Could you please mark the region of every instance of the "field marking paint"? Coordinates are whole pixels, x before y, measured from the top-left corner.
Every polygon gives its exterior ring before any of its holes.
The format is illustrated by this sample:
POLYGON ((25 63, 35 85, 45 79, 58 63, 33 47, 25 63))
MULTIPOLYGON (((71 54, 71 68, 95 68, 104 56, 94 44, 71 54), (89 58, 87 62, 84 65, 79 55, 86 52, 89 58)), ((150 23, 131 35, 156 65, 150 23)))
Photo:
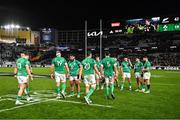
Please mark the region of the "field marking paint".
MULTIPOLYGON (((63 100, 57 100, 57 99, 54 101, 58 101, 68 103, 80 104, 84 104, 83 105, 85 104, 88 105, 87 103, 75 101, 63 100)), ((89 104, 89 106, 96 106, 101 107, 112 108, 113 106, 106 105, 96 104, 89 104)))
MULTIPOLYGON (((49 100, 39 101, 39 102, 34 102, 35 103, 25 104, 26 105, 16 106, 16 107, 8 108, 8 109, 2 109, 2 110, 0 110, 0 114, 1 112, 10 111, 10 110, 14 110, 14 109, 22 108, 27 106, 35 105, 35 104, 44 103, 44 102, 52 101, 53 99, 48 99, 49 100)), ((54 98, 55 99, 55 98, 54 98)))
MULTIPOLYGON (((36 97, 39 98, 36 102, 36 99, 33 100, 35 101, 29 102, 28 103, 29 104, 19 105, 21 106, 16 106, 11 108, 3 109, 0 110, 0 113, 3 112, 12 110, 25 107, 28 106, 34 105, 47 102, 52 101, 58 101, 66 103, 81 104, 85 105, 87 103, 75 101, 63 100, 55 98, 50 99, 48 98, 41 99, 40 97, 46 97, 46 95, 44 95, 41 93, 36 92, 37 94, 35 95, 40 95, 36 97)), ((10 95, 11 97, 14 96, 16 95, 13 95, 9 94, 7 95, 5 95, 0 97, 0 101, 8 100, 12 101, 16 101, 15 98, 2 98, 3 97, 10 97, 8 95, 10 95)), ((104 105, 98 104, 91 104, 88 106, 95 106, 99 107, 112 108, 113 106, 104 105)), ((67 97, 72 97, 74 96, 67 95, 66 97, 69 98, 67 97)), ((23 102, 27 103, 27 101, 24 100, 23 102)), ((41 92, 45 90, 40 91, 39 89, 39 92, 41 92)), ((45 92, 47 92, 46 90, 45 92)))

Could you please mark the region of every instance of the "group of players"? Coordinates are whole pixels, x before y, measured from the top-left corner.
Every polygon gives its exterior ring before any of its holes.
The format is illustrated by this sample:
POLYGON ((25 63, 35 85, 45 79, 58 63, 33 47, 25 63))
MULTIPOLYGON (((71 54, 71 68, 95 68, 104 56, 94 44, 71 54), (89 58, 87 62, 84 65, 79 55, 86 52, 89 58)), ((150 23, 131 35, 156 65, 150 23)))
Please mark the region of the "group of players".
MULTIPOLYGON (((50 69, 51 73, 50 75, 51 79, 55 79, 56 83, 56 89, 57 99, 62 98, 60 97, 66 98, 66 79, 69 78, 70 84, 70 96, 75 96, 74 90, 74 86, 76 86, 77 94, 77 98, 80 98, 80 84, 82 79, 85 85, 85 94, 84 99, 87 104, 91 104, 92 102, 91 97, 95 90, 104 89, 105 86, 105 95, 107 99, 111 99, 109 98, 115 99, 114 90, 114 86, 115 82, 118 87, 119 87, 118 81, 120 73, 122 77, 122 82, 120 88, 123 92, 124 88, 125 79, 128 79, 129 86, 129 90, 132 91, 131 78, 131 69, 134 68, 134 71, 137 82, 137 88, 135 91, 146 93, 150 93, 150 78, 151 74, 150 71, 151 65, 147 57, 143 58, 144 63, 141 62, 139 58, 136 58, 136 62, 134 67, 129 59, 125 57, 121 64, 119 62, 116 58, 111 57, 109 52, 105 52, 105 56, 101 61, 98 55, 93 60, 92 56, 92 52, 88 52, 86 58, 81 62, 77 61, 74 54, 69 55, 69 61, 67 62, 65 58, 61 56, 61 52, 56 50, 56 57, 52 61, 50 69)), ((25 93, 28 101, 33 100, 29 94, 29 79, 33 80, 32 74, 32 70, 28 59, 28 55, 22 52, 20 57, 16 62, 16 66, 14 70, 14 74, 17 79, 19 84, 19 88, 18 93, 15 104, 18 105, 24 104, 21 101, 22 94, 25 93)))

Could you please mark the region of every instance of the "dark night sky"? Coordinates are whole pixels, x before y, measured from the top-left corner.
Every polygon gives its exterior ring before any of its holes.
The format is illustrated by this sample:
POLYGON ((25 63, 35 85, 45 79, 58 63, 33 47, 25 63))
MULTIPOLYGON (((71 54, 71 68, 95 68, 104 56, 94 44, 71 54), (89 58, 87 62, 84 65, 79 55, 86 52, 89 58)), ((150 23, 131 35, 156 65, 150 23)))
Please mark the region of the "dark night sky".
POLYGON ((172 0, 168 2, 165 0, 148 0, 133 0, 78 0, 46 0, 42 1, 36 0, 5 0, 0 2, 0 26, 9 23, 18 23, 21 25, 29 26, 33 28, 48 27, 58 28, 60 30, 69 29, 67 30, 74 29, 84 29, 84 20, 88 20, 88 24, 90 28, 94 28, 98 27, 97 23, 101 17, 104 21, 108 20, 128 18, 134 18, 152 16, 171 15, 175 15, 180 14, 180 9, 179 5, 178 0, 172 0))

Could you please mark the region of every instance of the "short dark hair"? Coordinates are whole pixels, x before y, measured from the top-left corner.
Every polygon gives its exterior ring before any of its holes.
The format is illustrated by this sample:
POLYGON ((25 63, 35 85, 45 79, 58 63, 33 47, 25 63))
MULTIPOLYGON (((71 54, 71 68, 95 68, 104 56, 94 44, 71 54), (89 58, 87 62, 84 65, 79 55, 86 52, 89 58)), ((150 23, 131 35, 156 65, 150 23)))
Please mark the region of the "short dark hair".
POLYGON ((61 53, 61 51, 57 50, 56 53, 61 53))
POLYGON ((87 52, 87 56, 89 56, 93 53, 90 51, 89 51, 87 52))
POLYGON ((21 51, 20 54, 30 55, 29 54, 28 52, 24 50, 25 51, 21 51))
POLYGON ((149 58, 146 56, 142 57, 145 58, 149 58))
POLYGON ((105 56, 110 56, 110 52, 109 51, 105 51, 105 56))
POLYGON ((68 55, 70 56, 75 56, 75 55, 71 53, 71 54, 68 55))
POLYGON ((99 54, 96 54, 95 57, 100 57, 99 54))

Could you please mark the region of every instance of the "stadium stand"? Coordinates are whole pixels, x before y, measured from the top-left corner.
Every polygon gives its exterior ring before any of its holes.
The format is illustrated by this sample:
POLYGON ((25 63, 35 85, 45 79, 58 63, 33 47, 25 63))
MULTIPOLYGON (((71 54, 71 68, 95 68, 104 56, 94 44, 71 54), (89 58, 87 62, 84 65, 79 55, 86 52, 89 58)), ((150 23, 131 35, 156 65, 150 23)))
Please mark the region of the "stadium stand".
MULTIPOLYGON (((118 56, 121 60, 124 56, 128 56, 133 61, 137 57, 143 58, 142 57, 142 56, 147 55, 154 66, 180 66, 180 37, 179 33, 173 32, 166 32, 164 33, 156 33, 125 35, 113 35, 106 37, 108 38, 103 38, 103 50, 109 50, 112 54, 113 52, 112 56, 118 56)), ((27 50, 30 54, 30 61, 31 61, 33 65, 38 65, 42 66, 51 64, 51 60, 55 55, 55 50, 58 49, 63 49, 58 47, 54 44, 42 44, 38 46, 20 45, 18 45, 14 43, 0 43, 0 65, 3 66, 10 66, 19 56, 20 51, 27 50)), ((74 53, 77 57, 77 59, 82 60, 84 56, 84 41, 80 43, 77 39, 71 44, 74 38, 70 38, 73 39, 68 43, 67 41, 65 44, 71 47, 67 47, 67 48, 62 50, 63 55, 67 58, 70 53, 74 53)), ((99 45, 99 38, 88 38, 88 47, 93 53, 97 53, 99 50, 98 43, 99 45)))

